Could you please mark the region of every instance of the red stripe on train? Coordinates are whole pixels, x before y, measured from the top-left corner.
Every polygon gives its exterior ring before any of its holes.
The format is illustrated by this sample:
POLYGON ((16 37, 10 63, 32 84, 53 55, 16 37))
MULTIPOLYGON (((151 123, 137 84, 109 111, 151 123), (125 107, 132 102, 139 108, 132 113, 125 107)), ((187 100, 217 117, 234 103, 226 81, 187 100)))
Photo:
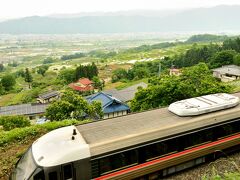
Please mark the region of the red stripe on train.
POLYGON ((151 161, 138 165, 125 169, 115 172, 108 174, 94 179, 97 180, 101 180, 123 174, 127 172, 130 172, 140 168, 147 167, 147 166, 155 164, 161 162, 159 161, 164 161, 168 160, 172 158, 178 157, 185 154, 196 151, 200 149, 209 147, 220 144, 224 142, 226 142, 232 140, 236 138, 240 138, 240 134, 239 134, 229 137, 216 141, 199 146, 194 148, 183 151, 167 156, 151 161))

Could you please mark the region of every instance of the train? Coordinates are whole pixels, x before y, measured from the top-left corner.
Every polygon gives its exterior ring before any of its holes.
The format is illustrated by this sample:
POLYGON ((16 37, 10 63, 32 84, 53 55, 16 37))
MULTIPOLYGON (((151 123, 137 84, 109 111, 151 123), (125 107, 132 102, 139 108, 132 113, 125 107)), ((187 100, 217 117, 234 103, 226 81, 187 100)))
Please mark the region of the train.
MULTIPOLYGON (((222 153, 230 153, 239 150, 240 138, 240 104, 233 107, 199 115, 182 117, 173 113, 166 108, 162 108, 100 121, 86 124, 65 127, 54 130, 44 135, 34 142, 24 155, 20 158, 10 176, 10 180, 87 180, 91 179, 100 180, 104 180, 108 179, 115 180, 137 179, 141 180, 146 179, 160 179, 164 177, 191 167, 199 165, 217 158, 222 153)), ((240 94, 233 94, 239 98, 240 94)))

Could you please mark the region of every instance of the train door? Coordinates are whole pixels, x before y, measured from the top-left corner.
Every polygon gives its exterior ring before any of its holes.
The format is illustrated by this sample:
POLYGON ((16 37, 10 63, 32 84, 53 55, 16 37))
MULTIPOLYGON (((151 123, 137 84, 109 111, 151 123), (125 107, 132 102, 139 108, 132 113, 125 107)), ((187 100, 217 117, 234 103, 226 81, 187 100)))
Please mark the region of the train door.
POLYGON ((62 165, 62 180, 75 180, 75 175, 73 165, 74 164, 70 163, 68 164, 62 165))

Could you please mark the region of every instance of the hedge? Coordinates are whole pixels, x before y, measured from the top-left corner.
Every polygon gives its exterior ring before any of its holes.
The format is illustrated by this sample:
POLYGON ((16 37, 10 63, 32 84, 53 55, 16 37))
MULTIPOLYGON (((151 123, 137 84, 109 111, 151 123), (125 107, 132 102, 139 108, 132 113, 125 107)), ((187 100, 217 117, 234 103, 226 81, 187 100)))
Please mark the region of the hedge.
POLYGON ((28 127, 20 128, 16 128, 12 130, 8 131, 2 131, 0 134, 0 147, 2 147, 5 145, 15 142, 20 142, 25 140, 28 138, 39 136, 46 133, 50 131, 58 128, 76 124, 81 124, 90 122, 90 120, 79 121, 77 120, 62 120, 64 121, 59 121, 49 122, 44 124, 38 125, 33 125, 28 127))
POLYGON ((16 116, 0 116, 0 125, 2 125, 4 130, 8 131, 13 129, 15 128, 26 127, 31 125, 30 122, 31 121, 24 116, 20 116, 18 115, 16 116))

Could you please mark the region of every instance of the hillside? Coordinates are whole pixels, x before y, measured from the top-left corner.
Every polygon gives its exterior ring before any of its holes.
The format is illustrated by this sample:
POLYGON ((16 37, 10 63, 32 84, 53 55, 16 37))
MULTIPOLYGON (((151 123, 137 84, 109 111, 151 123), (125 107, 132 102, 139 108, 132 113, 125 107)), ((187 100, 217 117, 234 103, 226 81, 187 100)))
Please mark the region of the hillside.
POLYGON ((84 16, 80 15, 62 17, 64 16, 59 15, 44 17, 35 16, 1 22, 0 25, 0 33, 11 34, 56 34, 97 33, 116 33, 139 32, 172 32, 201 31, 207 32, 208 31, 215 31, 222 32, 231 30, 232 31, 236 31, 240 30, 240 24, 236 23, 236 19, 239 19, 240 15, 240 6, 219 6, 211 8, 205 8, 193 9, 177 12, 175 13, 165 12, 166 16, 162 15, 155 12, 150 15, 149 11, 145 16, 145 11, 134 13, 127 13, 124 15, 120 13, 116 13, 89 15, 84 16))

